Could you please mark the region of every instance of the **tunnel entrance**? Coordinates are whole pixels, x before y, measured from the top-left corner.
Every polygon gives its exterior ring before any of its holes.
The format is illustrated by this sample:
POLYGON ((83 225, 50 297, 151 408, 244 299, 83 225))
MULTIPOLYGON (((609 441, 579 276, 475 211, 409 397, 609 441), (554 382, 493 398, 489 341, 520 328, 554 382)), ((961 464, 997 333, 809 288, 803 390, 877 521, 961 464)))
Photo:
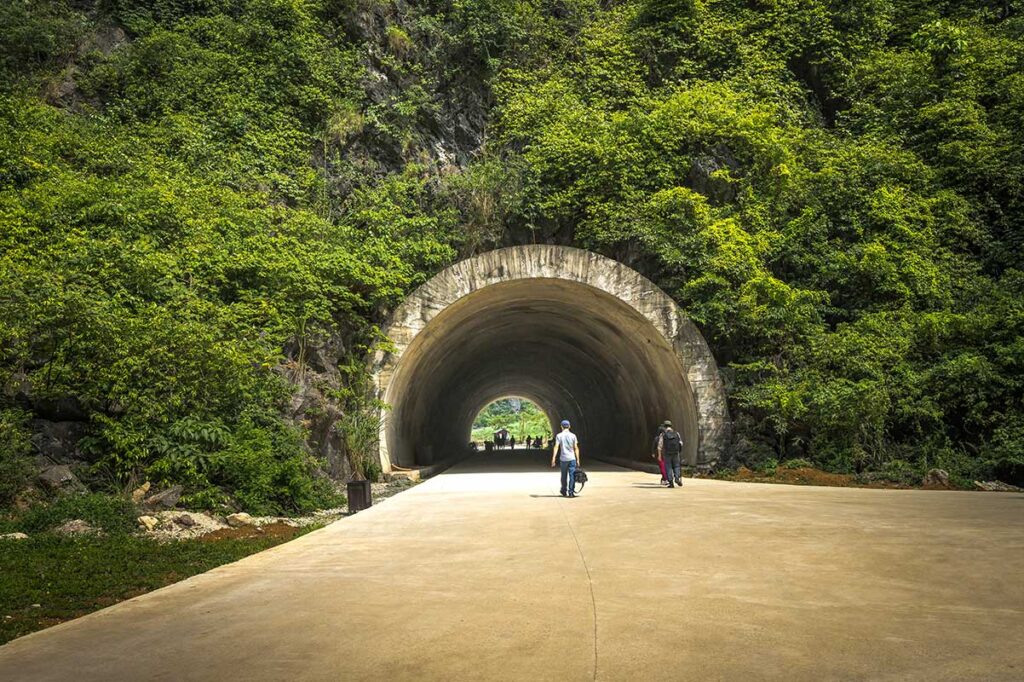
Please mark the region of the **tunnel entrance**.
POLYGON ((382 469, 428 465, 465 451, 474 418, 485 405, 503 396, 523 396, 554 419, 570 419, 585 456, 623 463, 650 462, 651 438, 658 423, 670 418, 684 436, 684 457, 691 464, 709 464, 721 458, 729 435, 724 392, 713 356, 699 331, 665 293, 630 268, 594 253, 567 247, 536 245, 495 250, 452 265, 418 289, 396 310, 384 331, 394 343, 390 352, 378 351, 373 368, 379 397, 392 407, 382 418, 380 450, 382 469))

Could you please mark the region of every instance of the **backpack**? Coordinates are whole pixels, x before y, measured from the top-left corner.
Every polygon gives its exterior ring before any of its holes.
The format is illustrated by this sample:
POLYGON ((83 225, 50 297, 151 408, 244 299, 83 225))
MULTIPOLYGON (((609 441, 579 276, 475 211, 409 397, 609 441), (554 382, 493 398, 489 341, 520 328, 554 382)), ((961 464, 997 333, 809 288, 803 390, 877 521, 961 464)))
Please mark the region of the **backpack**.
POLYGON ((667 455, 676 455, 681 451, 682 443, 679 433, 673 430, 674 431, 667 431, 662 435, 662 439, 663 452, 667 455))

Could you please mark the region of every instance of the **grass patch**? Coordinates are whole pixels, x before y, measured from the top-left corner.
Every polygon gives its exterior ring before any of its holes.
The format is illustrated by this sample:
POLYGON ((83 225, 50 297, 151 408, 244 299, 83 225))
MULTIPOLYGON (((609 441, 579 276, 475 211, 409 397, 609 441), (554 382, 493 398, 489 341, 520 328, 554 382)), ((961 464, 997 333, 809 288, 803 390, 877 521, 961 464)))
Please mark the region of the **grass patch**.
POLYGON ((61 496, 51 501, 35 505, 25 511, 0 518, 0 533, 19 531, 31 534, 39 533, 54 528, 69 520, 80 519, 107 533, 130 533, 135 529, 138 512, 129 499, 97 493, 61 496))
POLYGON ((34 631, 66 621, 233 561, 283 542, 284 538, 276 536, 219 540, 215 542, 196 540, 162 543, 143 537, 120 533, 99 537, 72 538, 42 533, 20 541, 0 541, 0 644, 34 631))

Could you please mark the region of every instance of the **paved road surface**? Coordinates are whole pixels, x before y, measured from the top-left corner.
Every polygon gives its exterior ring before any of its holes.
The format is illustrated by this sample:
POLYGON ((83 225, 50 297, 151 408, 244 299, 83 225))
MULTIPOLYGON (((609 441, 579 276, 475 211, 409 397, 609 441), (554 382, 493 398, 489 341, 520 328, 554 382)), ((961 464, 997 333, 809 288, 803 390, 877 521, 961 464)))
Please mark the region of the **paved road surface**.
POLYGON ((682 490, 661 489, 649 474, 596 465, 583 496, 572 501, 557 496, 557 475, 523 452, 478 457, 372 508, 286 545, 0 647, 0 680, 492 680, 751 680, 755 679, 1024 680, 1024 494, 838 489, 688 481, 682 490))

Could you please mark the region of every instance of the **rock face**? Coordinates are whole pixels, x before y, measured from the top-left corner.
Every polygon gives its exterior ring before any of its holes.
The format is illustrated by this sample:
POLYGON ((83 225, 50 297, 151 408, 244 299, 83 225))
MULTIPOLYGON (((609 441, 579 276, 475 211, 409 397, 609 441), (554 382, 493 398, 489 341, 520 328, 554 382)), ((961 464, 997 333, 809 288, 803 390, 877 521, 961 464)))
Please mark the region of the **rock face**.
POLYGON ((78 480, 67 465, 57 465, 46 468, 39 474, 38 479, 39 483, 49 490, 72 489, 83 489, 84 487, 78 480))
POLYGON ((388 473, 393 463, 407 468, 425 464, 421 452, 449 453, 461 450, 475 414, 493 397, 518 394, 534 401, 553 419, 568 418, 587 439, 593 457, 619 457, 647 463, 653 430, 660 421, 671 418, 684 436, 684 460, 691 465, 711 465, 723 459, 729 443, 730 427, 724 385, 714 358, 700 331, 667 294, 631 268, 589 251, 550 245, 531 245, 494 250, 460 262, 442 271, 410 295, 391 317, 383 330, 393 342, 392 352, 379 351, 372 361, 378 397, 393 408, 380 414, 384 425, 380 449, 382 469, 388 473), (442 424, 431 416, 445 414, 442 424))
POLYGON ((290 404, 289 415, 293 422, 302 427, 307 434, 306 443, 319 461, 324 462, 327 474, 337 480, 345 480, 351 474, 345 451, 343 435, 338 428, 338 420, 342 413, 338 406, 326 393, 333 389, 338 390, 341 386, 338 364, 347 351, 340 339, 313 340, 303 349, 292 347, 285 348, 287 355, 297 359, 279 367, 277 371, 297 387, 290 404))
POLYGON ((184 488, 180 485, 176 485, 168 489, 155 494, 149 497, 145 498, 144 505, 150 508, 165 508, 169 509, 174 507, 180 498, 184 488))
POLYGON ((237 528, 243 526, 254 525, 254 520, 252 516, 244 512, 230 514, 226 517, 226 521, 229 526, 237 528))
POLYGON ((932 468, 924 475, 923 484, 925 487, 940 488, 949 488, 949 474, 945 470, 932 468))
POLYGON ((78 447, 79 441, 88 433, 88 423, 80 421, 53 421, 41 419, 37 419, 32 422, 33 432, 32 443, 36 451, 38 461, 41 465, 52 464, 67 464, 84 459, 78 447))

